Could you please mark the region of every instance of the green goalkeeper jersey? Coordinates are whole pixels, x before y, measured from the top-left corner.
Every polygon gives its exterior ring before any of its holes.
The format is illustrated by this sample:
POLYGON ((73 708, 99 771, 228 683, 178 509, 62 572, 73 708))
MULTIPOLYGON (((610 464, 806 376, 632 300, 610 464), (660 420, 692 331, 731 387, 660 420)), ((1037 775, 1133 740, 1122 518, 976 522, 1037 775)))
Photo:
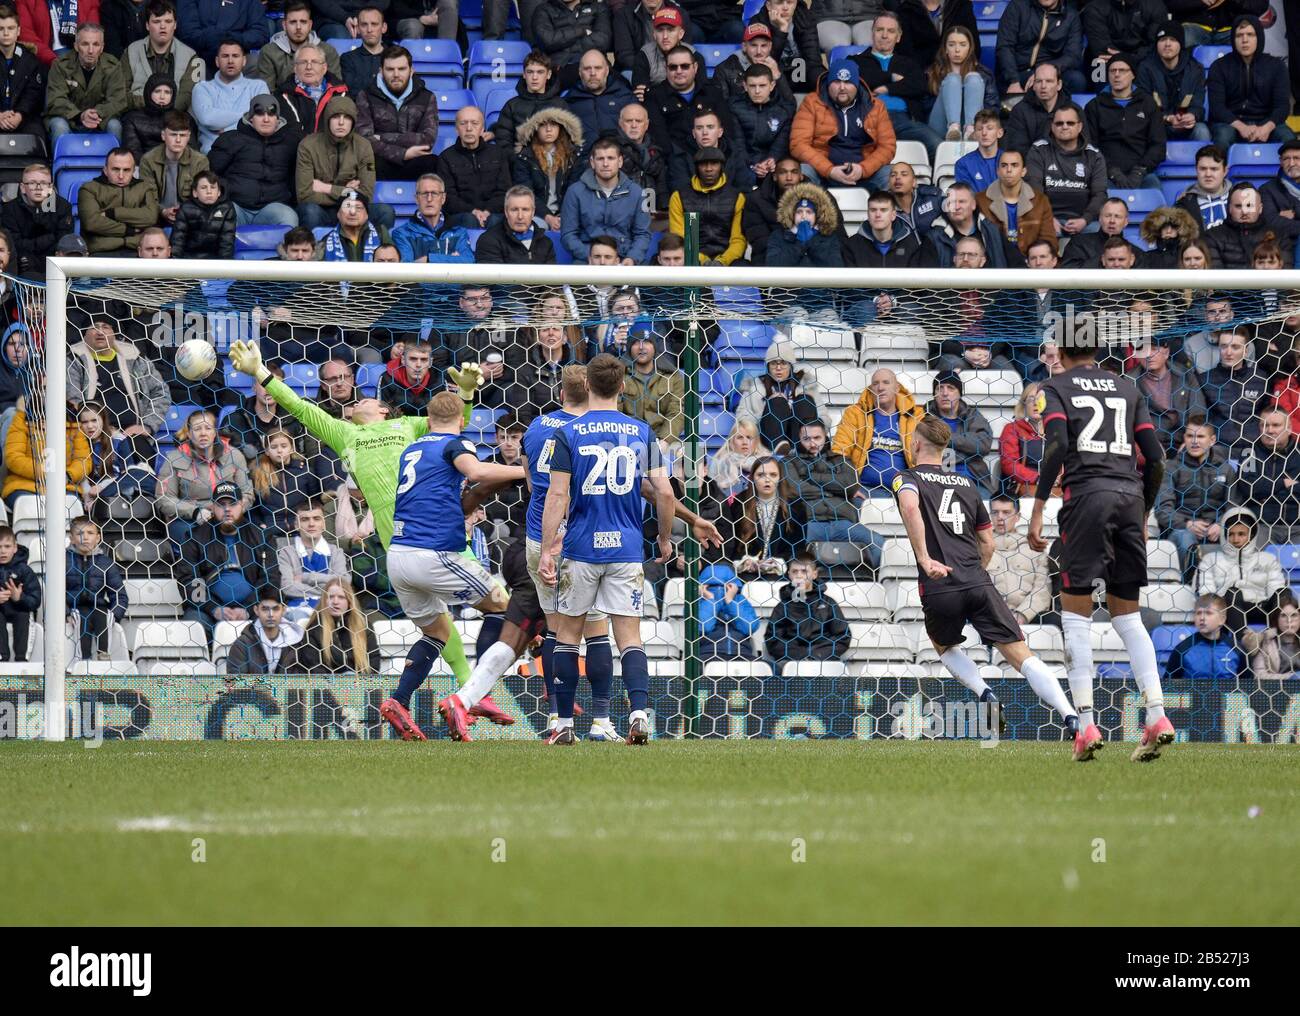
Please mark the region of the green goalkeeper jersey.
POLYGON ((299 396, 280 379, 272 377, 263 386, 288 413, 301 422, 308 431, 337 454, 362 493, 373 516, 376 532, 384 549, 388 549, 392 537, 399 461, 402 452, 410 444, 428 432, 427 417, 399 417, 363 425, 332 417, 310 401, 299 396))

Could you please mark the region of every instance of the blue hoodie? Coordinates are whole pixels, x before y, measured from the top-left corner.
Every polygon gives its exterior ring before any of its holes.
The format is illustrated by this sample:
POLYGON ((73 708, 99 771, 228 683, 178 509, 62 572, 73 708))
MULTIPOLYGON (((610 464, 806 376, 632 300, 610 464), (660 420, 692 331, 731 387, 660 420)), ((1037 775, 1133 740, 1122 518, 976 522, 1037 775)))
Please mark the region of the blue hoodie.
POLYGON ((1248 675, 1248 667, 1245 653, 1238 645, 1232 633, 1225 628, 1220 630, 1219 639, 1211 640, 1199 632, 1195 632, 1180 642, 1173 650, 1166 666, 1165 679, 1222 680, 1236 680, 1248 675))
POLYGON ((411 262, 425 256, 429 263, 475 263, 475 256, 470 246, 467 229, 459 227, 448 227, 444 215, 436 226, 430 226, 420 212, 391 232, 391 238, 399 253, 403 262, 411 262))
POLYGON ((748 638, 759 629, 761 621, 753 607, 743 595, 743 584, 730 564, 716 564, 703 568, 700 577, 701 588, 709 591, 713 599, 701 597, 699 602, 701 630, 703 635, 713 637, 722 635, 721 627, 729 623, 733 626, 734 633, 741 638, 748 638), (734 582, 741 586, 741 591, 729 603, 725 601, 726 584, 734 582))

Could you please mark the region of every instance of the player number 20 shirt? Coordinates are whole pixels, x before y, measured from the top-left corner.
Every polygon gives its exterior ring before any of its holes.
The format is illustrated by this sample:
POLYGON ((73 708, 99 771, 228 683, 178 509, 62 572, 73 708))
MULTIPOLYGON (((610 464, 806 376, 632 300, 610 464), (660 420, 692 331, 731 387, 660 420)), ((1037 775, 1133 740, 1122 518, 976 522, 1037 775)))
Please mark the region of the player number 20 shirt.
POLYGON ((643 516, 642 479, 658 465, 658 447, 649 424, 615 411, 590 411, 557 430, 550 470, 570 474, 570 503, 563 547, 564 558, 590 563, 644 562, 642 528, 643 516))
POLYGON ((457 434, 430 433, 411 444, 403 451, 399 462, 393 539, 391 544, 458 553, 466 549, 465 518, 461 503, 461 493, 464 477, 454 464, 460 455, 476 455, 474 444, 457 434))

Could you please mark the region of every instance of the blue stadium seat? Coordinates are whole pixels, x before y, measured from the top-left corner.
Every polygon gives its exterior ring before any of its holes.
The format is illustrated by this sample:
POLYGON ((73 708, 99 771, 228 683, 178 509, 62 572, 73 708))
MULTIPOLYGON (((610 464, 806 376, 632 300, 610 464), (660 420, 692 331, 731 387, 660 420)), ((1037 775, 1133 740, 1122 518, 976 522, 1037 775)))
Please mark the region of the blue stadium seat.
POLYGON ((765 4, 765 0, 745 0, 742 13, 742 20, 747 24, 758 12, 765 4))
POLYGON ((1288 572, 1289 582, 1300 581, 1300 545, 1285 544, 1268 546, 1264 549, 1278 558, 1284 570, 1288 572))
POLYGON ((223 427, 228 417, 234 413, 239 407, 232 405, 223 407, 218 414, 217 424, 219 430, 223 427))
POLYGON ((421 75, 432 74, 460 76, 463 68, 463 56, 455 39, 402 39, 399 44, 411 53, 414 72, 421 75))
POLYGON ((494 432, 496 420, 507 411, 503 409, 495 409, 479 407, 472 410, 469 422, 466 429, 470 431, 485 432, 494 432))
POLYGON ((91 180, 100 175, 100 169, 71 169, 60 171, 57 175, 57 188, 59 195, 63 197, 72 205, 75 213, 77 203, 77 195, 82 184, 91 180))
POLYGON ((386 365, 382 363, 368 363, 359 365, 356 371, 356 386, 368 397, 375 397, 379 382, 386 370, 386 365))
POLYGON ((484 109, 493 91, 506 88, 514 95, 518 82, 522 77, 522 70, 516 71, 506 71, 503 77, 494 76, 492 72, 486 72, 476 76, 472 74, 467 83, 475 98, 475 103, 480 109, 484 109))
POLYGON ((725 306, 731 309, 761 313, 762 309, 762 300, 760 290, 756 287, 744 287, 722 286, 713 288, 713 293, 720 306, 725 306))
POLYGON ((329 226, 320 226, 312 228, 314 238, 318 241, 323 240, 331 231, 335 227, 329 226))
POLYGON ((464 86, 463 77, 459 74, 439 72, 440 73, 421 73, 419 76, 427 88, 434 93, 457 90, 462 90, 464 86))
POLYGON ((741 47, 737 44, 717 43, 707 43, 696 46, 696 50, 703 59, 706 67, 711 76, 714 69, 729 56, 739 51, 741 47))
POLYGON ((434 147, 435 154, 439 154, 444 150, 456 142, 457 136, 454 126, 440 126, 438 130, 434 147))
POLYGON ((855 55, 863 52, 870 48, 865 46, 841 45, 832 48, 829 55, 829 62, 832 63, 841 58, 849 58, 855 55))
POLYGON ((476 251, 476 246, 479 239, 485 231, 484 229, 470 229, 466 231, 467 233, 468 241, 472 251, 476 251))
POLYGON ((329 40, 330 44, 336 51, 341 56, 362 46, 364 41, 360 38, 334 38, 329 40))
POLYGON ((285 383, 298 394, 311 398, 315 398, 319 390, 320 384, 317 365, 309 363, 289 363, 284 365, 285 375, 285 383))
POLYGON ((1147 214, 1164 204, 1164 195, 1162 191, 1154 188, 1130 189, 1109 188, 1108 193, 1110 197, 1123 200, 1129 208, 1130 222, 1134 224, 1140 224, 1147 214))
POLYGON ((56 172, 66 169, 101 168, 109 151, 118 146, 119 142, 113 135, 105 133, 71 133, 59 138, 55 143, 53 157, 53 165, 56 172))
POLYGON ((236 371, 229 360, 223 360, 223 371, 225 387, 240 394, 241 396, 246 397, 251 395, 253 382, 250 376, 236 371))
POLYGON ((1174 178, 1183 179, 1195 179, 1195 154, 1205 143, 1197 141, 1169 141, 1166 145, 1166 159, 1156 170, 1158 176, 1163 180, 1174 178))
MULTIPOLYGON (((486 94, 483 104, 483 112, 486 124, 494 124, 505 104, 517 94, 514 87, 494 87, 486 94)), ((473 93, 470 93, 470 101, 473 102, 473 93)))
POLYGON ((1008 5, 1008 0, 987 0, 974 4, 974 14, 979 32, 991 32, 996 33, 1002 16, 1008 5))
POLYGON ((731 432, 735 421, 732 413, 713 409, 703 409, 700 416, 700 435, 711 452, 724 445, 731 432))
POLYGON ((743 361, 741 366, 735 371, 732 377, 732 386, 727 395, 726 408, 733 413, 739 404, 742 388, 746 380, 752 376, 760 376, 766 372, 766 363, 759 363, 748 359, 743 361))
POLYGON ((1164 196, 1166 205, 1174 205, 1190 185, 1189 179, 1181 178, 1166 180, 1162 182, 1162 192, 1164 196))
POLYGON ((483 40, 471 46, 468 56, 469 75, 473 77, 477 73, 489 75, 493 69, 507 70, 513 69, 522 74, 523 62, 532 48, 530 43, 519 41, 497 40, 483 40))
POLYGON ((416 181, 387 181, 381 180, 376 182, 373 201, 390 205, 398 217, 411 217, 417 212, 417 205, 415 195, 416 181))
POLYGON ((1149 248, 1145 241, 1141 238, 1140 225, 1132 224, 1126 226, 1123 232, 1123 237, 1140 250, 1145 251, 1149 248))
POLYGON ((1081 108, 1085 108, 1096 96, 1091 93, 1073 93, 1070 97, 1072 102, 1081 108))
POLYGON ((236 259, 242 255, 254 255, 259 258, 274 253, 289 227, 269 225, 246 225, 237 228, 235 245, 236 259))
POLYGON ((1228 45, 1203 45, 1192 48, 1192 58, 1198 61, 1207 71, 1214 62, 1231 51, 1232 47, 1228 45))
POLYGON ((980 53, 980 62, 986 68, 996 68, 996 52, 997 36, 996 32, 987 32, 981 31, 979 35, 980 53))
POLYGON ((560 231, 548 231, 547 235, 552 242, 555 251, 556 259, 556 263, 561 265, 574 263, 572 255, 562 242, 560 231))
POLYGON ((1228 151, 1228 164, 1229 176, 1234 182, 1247 181, 1263 181, 1273 178, 1278 173, 1280 160, 1278 143, 1253 143, 1249 144, 1233 144, 1228 151))
POLYGON ((164 433, 167 441, 174 444, 176 440, 176 435, 182 430, 189 415, 199 409, 199 405, 182 403, 171 406, 165 415, 162 426, 157 434, 160 442, 164 440, 164 433))
POLYGON ((483 0, 460 0, 458 15, 461 22, 467 29, 481 29, 483 18, 483 0))
POLYGON ((439 124, 454 124, 456 114, 460 108, 474 104, 473 94, 469 90, 461 88, 459 89, 444 89, 435 93, 438 107, 439 124))
POLYGON ((1188 625, 1162 625, 1155 628, 1151 634, 1153 643, 1156 650, 1158 663, 1163 666, 1167 661, 1173 650, 1182 640, 1195 632, 1195 627, 1188 625))
POLYGON ((702 402, 704 406, 723 408, 733 388, 733 381, 729 371, 721 368, 711 370, 707 369, 700 371, 700 388, 702 402))
POLYGON ((753 355, 761 359, 765 354, 775 332, 772 326, 756 321, 723 320, 719 322, 720 334, 717 343, 720 355, 727 349, 742 357, 753 355))

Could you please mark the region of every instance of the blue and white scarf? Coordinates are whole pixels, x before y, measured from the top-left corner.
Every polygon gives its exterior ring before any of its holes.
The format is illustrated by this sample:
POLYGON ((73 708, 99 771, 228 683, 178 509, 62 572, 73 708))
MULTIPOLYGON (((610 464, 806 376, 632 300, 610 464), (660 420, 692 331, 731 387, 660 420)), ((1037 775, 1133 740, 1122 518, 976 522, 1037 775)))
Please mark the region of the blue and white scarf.
MULTIPOLYGON (((340 225, 326 235, 323 260, 339 262, 348 260, 340 225)), ((374 253, 381 244, 381 238, 379 233, 372 223, 367 222, 362 243, 363 256, 362 260, 366 262, 373 261, 374 253)))
POLYGON ((77 32, 79 11, 78 0, 50 0, 48 6, 54 43, 73 40, 77 32))

